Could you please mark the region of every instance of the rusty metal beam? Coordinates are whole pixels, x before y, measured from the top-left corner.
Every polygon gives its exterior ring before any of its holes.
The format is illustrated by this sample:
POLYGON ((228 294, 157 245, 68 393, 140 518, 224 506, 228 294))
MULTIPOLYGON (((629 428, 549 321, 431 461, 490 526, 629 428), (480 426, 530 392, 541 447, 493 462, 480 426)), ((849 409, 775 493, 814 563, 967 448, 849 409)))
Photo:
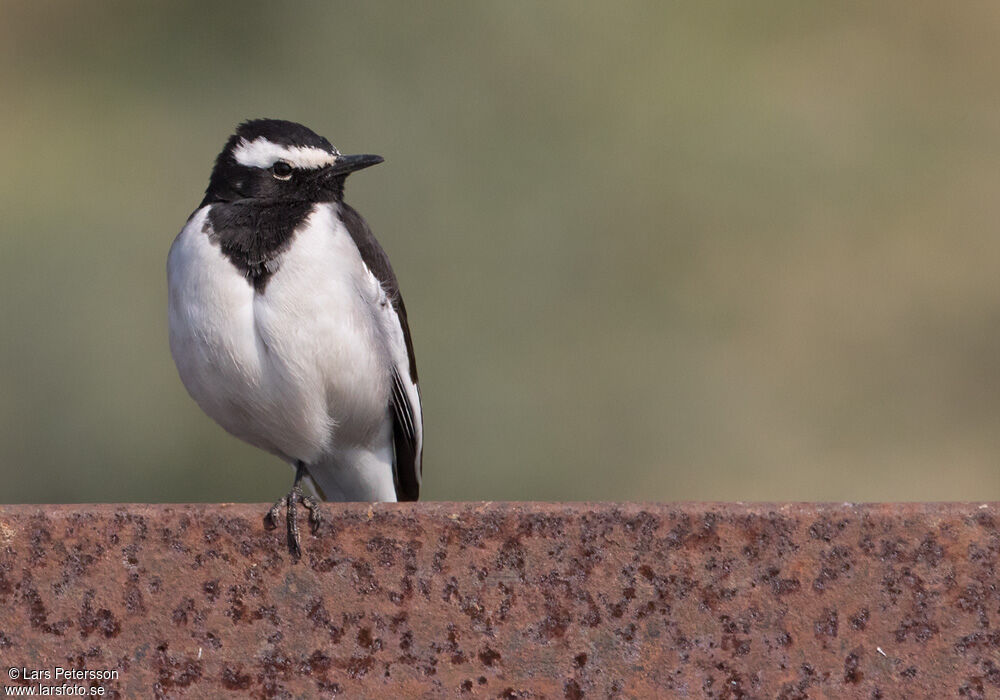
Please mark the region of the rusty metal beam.
POLYGON ((116 679, 69 680, 69 685, 102 687, 108 697, 433 697, 546 698, 619 697, 803 698, 1000 697, 1000 594, 997 573, 1000 539, 997 504, 858 505, 772 504, 429 504, 324 505, 325 524, 317 537, 305 536, 303 561, 295 564, 286 553, 281 531, 264 531, 258 505, 144 505, 0 506, 0 675, 0 685, 36 685, 36 681, 8 677, 62 669, 119 672, 116 679))

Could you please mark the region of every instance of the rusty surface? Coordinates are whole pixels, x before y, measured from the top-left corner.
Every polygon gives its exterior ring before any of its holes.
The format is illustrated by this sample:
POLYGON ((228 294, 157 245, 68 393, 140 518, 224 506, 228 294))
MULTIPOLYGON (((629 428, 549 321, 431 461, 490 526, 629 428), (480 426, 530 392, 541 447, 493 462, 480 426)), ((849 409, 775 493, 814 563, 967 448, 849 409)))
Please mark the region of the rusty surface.
POLYGON ((883 698, 1000 697, 1000 621, 998 505, 487 504, 323 505, 326 521, 318 537, 305 536, 303 561, 292 563, 281 534, 262 529, 263 505, 0 506, 0 685, 34 685, 36 681, 8 678, 10 666, 20 675, 60 668, 118 671, 117 679, 71 681, 75 685, 103 687, 107 697, 534 697, 883 698))

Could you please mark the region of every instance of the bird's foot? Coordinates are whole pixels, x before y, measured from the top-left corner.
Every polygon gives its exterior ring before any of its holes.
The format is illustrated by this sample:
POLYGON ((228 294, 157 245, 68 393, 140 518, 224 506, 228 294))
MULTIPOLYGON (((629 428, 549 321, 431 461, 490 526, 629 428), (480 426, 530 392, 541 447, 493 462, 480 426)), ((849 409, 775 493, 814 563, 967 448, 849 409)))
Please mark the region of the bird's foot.
POLYGON ((311 534, 316 535, 320 527, 321 517, 316 499, 303 493, 302 488, 296 483, 289 492, 275 503, 264 517, 264 524, 267 529, 274 529, 277 525, 282 507, 286 508, 286 520, 289 551, 295 560, 299 560, 302 555, 300 534, 297 515, 297 503, 301 503, 309 512, 308 518, 311 534))

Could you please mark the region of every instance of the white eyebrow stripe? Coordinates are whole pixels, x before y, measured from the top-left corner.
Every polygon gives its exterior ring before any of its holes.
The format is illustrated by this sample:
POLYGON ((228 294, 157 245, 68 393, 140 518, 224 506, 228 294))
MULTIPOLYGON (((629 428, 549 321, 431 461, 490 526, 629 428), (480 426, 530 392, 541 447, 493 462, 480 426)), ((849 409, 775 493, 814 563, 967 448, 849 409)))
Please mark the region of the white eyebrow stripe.
POLYGON ((337 155, 316 147, 290 146, 284 146, 274 143, 263 137, 259 137, 250 142, 243 137, 233 152, 234 159, 241 165, 267 169, 279 160, 287 162, 295 168, 306 169, 314 169, 333 164, 337 159, 337 155))

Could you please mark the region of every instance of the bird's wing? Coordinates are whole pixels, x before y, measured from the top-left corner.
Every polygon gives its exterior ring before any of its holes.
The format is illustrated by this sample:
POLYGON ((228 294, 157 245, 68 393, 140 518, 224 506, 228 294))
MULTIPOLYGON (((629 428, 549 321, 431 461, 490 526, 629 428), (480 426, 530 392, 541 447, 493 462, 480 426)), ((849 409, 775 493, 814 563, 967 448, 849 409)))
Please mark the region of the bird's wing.
POLYGON ((390 348, 393 358, 390 406, 392 413, 395 456, 394 477, 398 501, 414 501, 418 499, 422 473, 422 414, 416 366, 405 306, 399 290, 399 286, 386 254, 377 241, 363 218, 349 205, 341 203, 341 219, 360 253, 364 263, 379 282, 391 303, 394 318, 390 330, 390 348))

